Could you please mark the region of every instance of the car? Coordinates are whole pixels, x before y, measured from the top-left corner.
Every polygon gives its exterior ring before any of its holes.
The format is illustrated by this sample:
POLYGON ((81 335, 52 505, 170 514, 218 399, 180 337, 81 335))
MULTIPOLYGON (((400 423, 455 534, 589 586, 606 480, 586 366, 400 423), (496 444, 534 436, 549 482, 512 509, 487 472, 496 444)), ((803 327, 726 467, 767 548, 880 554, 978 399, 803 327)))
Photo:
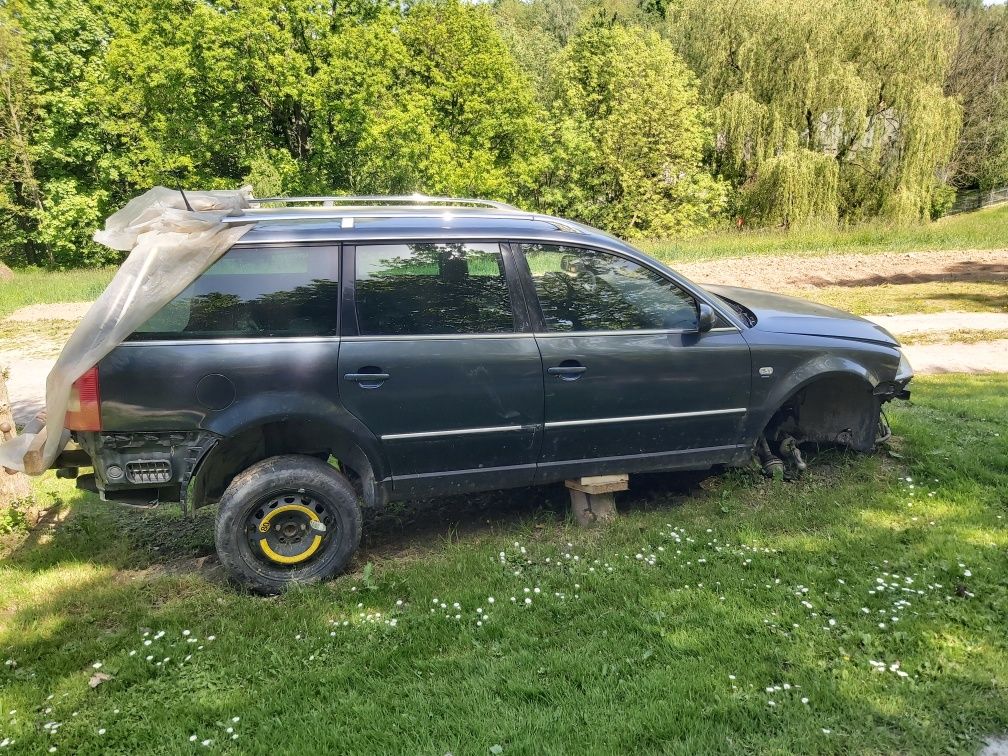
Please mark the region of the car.
POLYGON ((75 383, 66 420, 76 446, 55 462, 61 473, 108 500, 139 504, 178 502, 185 513, 218 502, 215 538, 219 557, 236 581, 261 594, 327 578, 344 570, 361 540, 361 508, 396 500, 545 484, 593 476, 745 465, 755 456, 768 474, 805 467, 801 447, 830 443, 868 452, 886 432, 882 403, 907 396, 912 372, 894 337, 878 325, 829 307, 760 291, 696 284, 621 240, 579 223, 484 200, 410 197, 271 198, 227 222, 256 223, 235 246, 75 383))

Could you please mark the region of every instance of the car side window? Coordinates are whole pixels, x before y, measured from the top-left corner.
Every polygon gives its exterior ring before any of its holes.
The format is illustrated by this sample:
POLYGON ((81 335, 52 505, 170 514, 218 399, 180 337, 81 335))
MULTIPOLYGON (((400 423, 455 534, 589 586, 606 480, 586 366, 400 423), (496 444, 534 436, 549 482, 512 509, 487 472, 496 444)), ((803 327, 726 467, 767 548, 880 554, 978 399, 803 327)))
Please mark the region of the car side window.
POLYGON ((338 254, 333 248, 289 246, 285 247, 234 247, 128 338, 132 341, 157 340, 316 336, 338 335, 338 254))
POLYGON ((437 335, 506 333, 515 331, 514 318, 499 244, 449 243, 413 243, 402 244, 359 245, 356 249, 355 297, 359 334, 364 335, 437 335))
POLYGON ((695 330, 698 326, 698 305, 692 296, 656 272, 620 256, 593 250, 554 245, 523 245, 522 249, 532 275, 548 332, 639 330, 695 330))

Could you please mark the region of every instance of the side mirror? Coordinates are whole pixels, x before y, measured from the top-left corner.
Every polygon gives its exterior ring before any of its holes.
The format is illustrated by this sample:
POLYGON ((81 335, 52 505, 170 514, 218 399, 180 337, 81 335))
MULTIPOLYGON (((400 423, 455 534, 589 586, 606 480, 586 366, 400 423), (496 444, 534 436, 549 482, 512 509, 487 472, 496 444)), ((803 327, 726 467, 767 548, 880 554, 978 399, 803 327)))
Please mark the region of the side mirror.
POLYGON ((700 303, 698 309, 698 333, 706 333, 712 329, 715 321, 715 314, 713 309, 705 303, 700 303))

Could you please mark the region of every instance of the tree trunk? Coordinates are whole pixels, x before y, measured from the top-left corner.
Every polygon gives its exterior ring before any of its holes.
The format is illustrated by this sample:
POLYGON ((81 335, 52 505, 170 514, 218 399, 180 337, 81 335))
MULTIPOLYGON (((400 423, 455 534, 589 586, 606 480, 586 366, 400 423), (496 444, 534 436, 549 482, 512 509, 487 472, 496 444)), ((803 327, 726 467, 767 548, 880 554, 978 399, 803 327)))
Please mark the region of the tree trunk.
MULTIPOLYGON (((31 495, 31 489, 28 477, 22 473, 9 474, 0 466, 0 507, 7 506, 17 500, 26 498, 31 495)), ((10 439, 17 435, 6 386, 6 371, 0 367, 0 440, 5 441, 10 439)))

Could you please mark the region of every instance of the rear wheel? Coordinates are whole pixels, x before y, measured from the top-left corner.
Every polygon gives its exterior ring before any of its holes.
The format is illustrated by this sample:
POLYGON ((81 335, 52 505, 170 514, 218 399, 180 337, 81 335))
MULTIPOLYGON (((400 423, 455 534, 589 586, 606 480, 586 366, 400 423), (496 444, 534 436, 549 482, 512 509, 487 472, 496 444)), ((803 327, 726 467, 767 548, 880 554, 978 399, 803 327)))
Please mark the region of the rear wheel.
POLYGON ((361 512, 355 492, 346 477, 318 458, 296 455, 283 455, 260 461, 235 477, 222 496, 216 522, 216 544, 219 557, 234 579, 255 592, 266 594, 278 593, 291 585, 315 582, 329 578, 343 570, 358 547, 361 535, 361 512))

